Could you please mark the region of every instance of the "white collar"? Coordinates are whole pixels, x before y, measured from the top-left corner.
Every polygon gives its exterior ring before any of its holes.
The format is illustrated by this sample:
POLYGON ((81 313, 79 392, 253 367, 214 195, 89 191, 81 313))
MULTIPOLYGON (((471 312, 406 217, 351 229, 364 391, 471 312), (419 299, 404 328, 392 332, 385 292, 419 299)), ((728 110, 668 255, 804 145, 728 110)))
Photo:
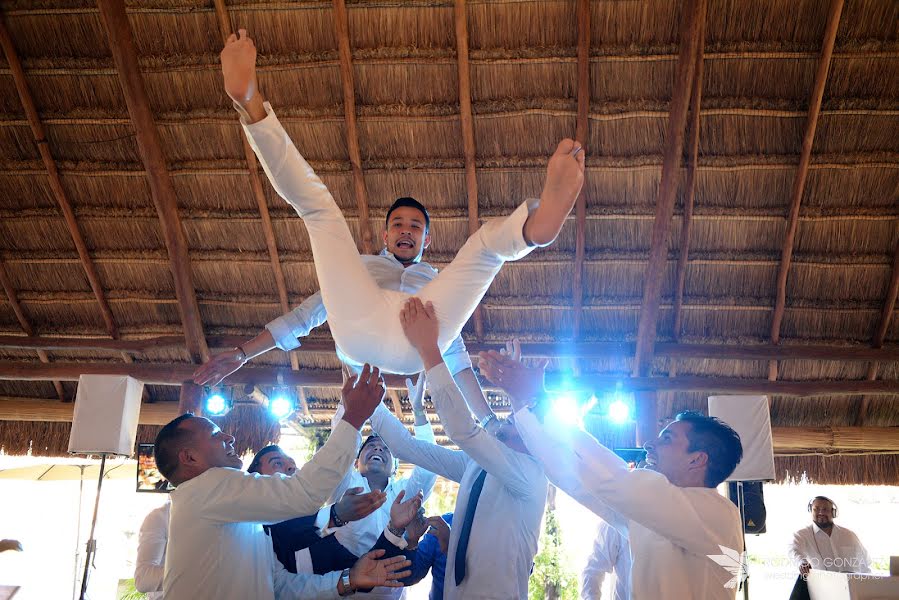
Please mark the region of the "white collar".
MULTIPOLYGON (((821 532, 827 535, 827 532, 820 528, 817 524, 813 522, 812 524, 812 528, 813 534, 818 534, 816 533, 821 532)), ((834 522, 832 531, 829 537, 832 537, 833 533, 835 533, 838 527, 834 522)))
POLYGON ((412 268, 419 266, 429 269, 437 273, 437 270, 428 263, 422 260, 419 261, 413 264, 408 267, 406 267, 385 247, 379 252, 378 256, 386 258, 394 263, 398 266, 405 268, 412 268))

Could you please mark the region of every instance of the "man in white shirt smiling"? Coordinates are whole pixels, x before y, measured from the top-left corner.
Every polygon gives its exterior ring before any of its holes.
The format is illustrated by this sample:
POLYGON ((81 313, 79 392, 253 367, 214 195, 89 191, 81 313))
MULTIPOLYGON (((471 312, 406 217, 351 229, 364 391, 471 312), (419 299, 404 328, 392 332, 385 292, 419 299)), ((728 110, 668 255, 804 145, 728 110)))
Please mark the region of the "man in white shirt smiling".
POLYGON ((542 464, 550 481, 626 536, 633 561, 630 580, 632 600, 656 600, 663 597, 681 600, 733 600, 740 580, 739 564, 735 565, 736 574, 714 562, 709 556, 743 552, 742 522, 736 506, 714 489, 731 474, 743 455, 738 433, 721 421, 694 413, 682 413, 651 442, 645 443, 647 469, 629 470, 627 463, 580 428, 556 422, 543 424, 548 400, 545 393, 543 367, 525 367, 518 358, 492 351, 480 354, 479 369, 492 382, 504 389, 512 400, 516 425, 527 448, 542 464))
POLYGON ((804 576, 812 569, 849 573, 870 573, 871 558, 868 552, 854 532, 835 524, 833 520, 837 515, 837 507, 831 499, 824 496, 817 496, 809 502, 808 508, 813 520, 811 524, 794 533, 788 552, 791 559, 804 576))
POLYGON ((359 429, 383 398, 385 390, 378 371, 365 365, 358 380, 348 380, 342 391, 346 411, 323 448, 293 476, 264 476, 241 472, 242 461, 233 448, 234 437, 224 433, 211 421, 187 413, 167 424, 157 436, 154 452, 159 471, 177 488, 171 493, 171 513, 163 585, 167 600, 191 600, 202 597, 229 600, 289 598, 319 599, 334 598, 352 593, 356 588, 380 585, 396 586, 410 571, 397 572, 410 564, 404 557, 376 560, 384 551, 361 558, 352 569, 321 576, 305 576, 288 573, 275 559, 262 525, 312 513, 320 507, 350 466, 360 442, 359 429))

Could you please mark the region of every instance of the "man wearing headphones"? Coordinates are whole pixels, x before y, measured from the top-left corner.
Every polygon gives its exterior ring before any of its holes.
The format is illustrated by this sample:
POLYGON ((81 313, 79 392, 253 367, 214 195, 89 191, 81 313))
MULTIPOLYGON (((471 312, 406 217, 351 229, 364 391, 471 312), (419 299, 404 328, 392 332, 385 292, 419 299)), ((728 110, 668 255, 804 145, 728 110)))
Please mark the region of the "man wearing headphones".
POLYGON ((794 533, 793 540, 788 551, 789 556, 804 577, 812 569, 850 573, 870 573, 870 556, 856 535, 850 530, 835 524, 832 520, 837 517, 838 511, 836 504, 830 499, 824 496, 816 496, 808 503, 808 510, 812 516, 812 524, 794 533))

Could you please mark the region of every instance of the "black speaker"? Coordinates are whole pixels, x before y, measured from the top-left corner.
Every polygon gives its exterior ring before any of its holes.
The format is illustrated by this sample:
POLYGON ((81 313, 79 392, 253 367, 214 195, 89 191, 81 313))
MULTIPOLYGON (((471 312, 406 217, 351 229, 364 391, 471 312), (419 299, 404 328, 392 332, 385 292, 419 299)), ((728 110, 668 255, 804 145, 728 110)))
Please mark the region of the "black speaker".
MULTIPOLYGON (((746 481, 742 483, 743 507, 743 527, 745 533, 754 534, 766 533, 766 510, 763 493, 763 481, 746 481)), ((728 482, 728 498, 739 507, 739 482, 728 482)))

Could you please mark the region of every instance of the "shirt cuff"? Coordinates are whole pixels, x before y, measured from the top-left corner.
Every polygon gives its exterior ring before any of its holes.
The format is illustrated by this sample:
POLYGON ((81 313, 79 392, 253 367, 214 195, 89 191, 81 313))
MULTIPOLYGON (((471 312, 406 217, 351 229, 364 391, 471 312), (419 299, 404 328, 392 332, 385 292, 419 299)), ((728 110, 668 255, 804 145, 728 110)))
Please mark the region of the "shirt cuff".
POLYGON ((426 375, 429 386, 440 387, 450 385, 456 386, 448 367, 445 362, 441 362, 440 364, 433 367, 427 371, 426 375))
POLYGON ((460 352, 451 348, 452 351, 443 355, 444 362, 445 362, 450 373, 454 376, 464 370, 473 368, 472 360, 466 348, 463 346, 460 352))
POLYGON ((406 548, 408 544, 404 538, 397 536, 390 531, 389 526, 384 528, 383 534, 387 540, 397 547, 402 550, 406 548))
POLYGON ((302 345, 296 335, 283 317, 280 317, 265 325, 265 327, 271 334, 277 347, 284 351, 290 351, 302 345))
POLYGON ((314 524, 318 531, 319 537, 325 537, 330 533, 328 525, 330 521, 331 506, 329 505, 319 510, 316 517, 314 524))
POLYGON ((269 127, 274 123, 278 123, 278 120, 270 103, 266 101, 263 105, 267 116, 263 119, 252 124, 248 123, 246 119, 247 115, 243 109, 238 107, 236 103, 232 102, 232 104, 235 108, 240 116, 240 120, 241 124, 247 132, 252 134, 256 130, 263 129, 269 127))

